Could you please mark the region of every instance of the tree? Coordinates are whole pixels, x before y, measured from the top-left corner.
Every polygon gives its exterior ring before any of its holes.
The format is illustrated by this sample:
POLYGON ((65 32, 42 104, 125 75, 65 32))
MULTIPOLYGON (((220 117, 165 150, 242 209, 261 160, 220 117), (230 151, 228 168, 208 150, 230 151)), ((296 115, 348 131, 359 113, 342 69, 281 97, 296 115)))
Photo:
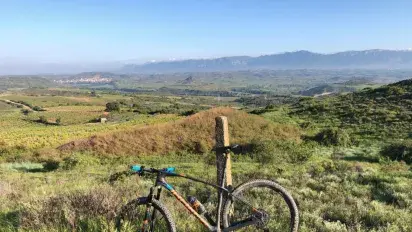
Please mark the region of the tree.
POLYGON ((110 102, 106 104, 106 107, 105 111, 108 112, 116 111, 120 111, 120 104, 117 102, 110 102))

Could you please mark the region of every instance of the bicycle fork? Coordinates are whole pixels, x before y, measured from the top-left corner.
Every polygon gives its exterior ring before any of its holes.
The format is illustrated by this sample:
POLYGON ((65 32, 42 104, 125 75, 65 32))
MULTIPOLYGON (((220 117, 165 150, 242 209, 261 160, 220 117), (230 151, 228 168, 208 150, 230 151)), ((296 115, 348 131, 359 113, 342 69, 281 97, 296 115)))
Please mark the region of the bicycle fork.
MULTIPOLYGON (((152 203, 151 203, 154 196, 154 188, 156 187, 152 187, 150 188, 149 199, 149 203, 148 203, 146 208, 145 215, 143 222, 142 229, 143 232, 153 232, 154 228, 154 222, 156 218, 156 209, 152 207, 152 203), (150 214, 151 210, 152 208, 152 214, 150 214), (150 226, 149 223, 149 221, 150 222, 150 226), (149 220, 150 217, 150 221, 149 220)), ((154 199, 159 200, 160 198, 161 193, 162 189, 161 186, 158 186, 157 189, 157 193, 154 199)))

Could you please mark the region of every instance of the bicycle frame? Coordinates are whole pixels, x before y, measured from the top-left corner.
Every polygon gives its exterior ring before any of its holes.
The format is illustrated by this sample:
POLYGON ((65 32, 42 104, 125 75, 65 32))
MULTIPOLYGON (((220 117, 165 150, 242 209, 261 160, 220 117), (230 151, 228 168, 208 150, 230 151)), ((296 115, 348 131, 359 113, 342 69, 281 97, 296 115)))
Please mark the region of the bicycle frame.
MULTIPOLYGON (((166 172, 158 172, 156 180, 154 187, 151 187, 149 197, 149 201, 154 198, 158 201, 160 198, 162 187, 166 188, 180 203, 206 227, 209 231, 214 232, 219 230, 218 226, 215 222, 211 222, 202 217, 173 187, 173 186, 167 183, 166 177, 178 177, 187 179, 207 185, 213 187, 218 190, 219 194, 219 205, 222 205, 221 199, 224 193, 228 197, 233 197, 231 192, 229 189, 189 176, 182 174, 166 172), (157 187, 157 192, 155 197, 154 190, 157 187)), ((251 218, 250 218, 224 229, 221 229, 222 232, 234 231, 241 228, 252 225, 257 223, 251 218)), ((148 224, 149 220, 149 213, 151 205, 148 205, 146 213, 144 220, 144 227, 148 224)), ((155 219, 156 215, 154 210, 150 222, 152 223, 155 219)), ((217 218, 219 218, 221 214, 220 206, 217 213, 217 218)), ((257 209, 252 208, 252 212, 257 209)), ((153 223, 150 227, 153 228, 153 223)))

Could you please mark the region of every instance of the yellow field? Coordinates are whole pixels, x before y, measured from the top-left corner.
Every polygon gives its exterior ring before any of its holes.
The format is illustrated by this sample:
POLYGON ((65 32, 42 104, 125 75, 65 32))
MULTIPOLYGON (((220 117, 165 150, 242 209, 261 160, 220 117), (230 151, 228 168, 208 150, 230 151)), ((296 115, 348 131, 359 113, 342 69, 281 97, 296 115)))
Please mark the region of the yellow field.
POLYGON ((0 111, 0 147, 12 147, 19 146, 32 149, 51 147, 56 147, 60 145, 76 139, 84 138, 99 134, 138 127, 144 125, 166 122, 178 119, 179 117, 172 115, 149 116, 145 115, 137 115, 131 120, 122 122, 101 124, 99 123, 82 123, 74 124, 75 123, 89 117, 98 116, 102 112, 89 112, 69 111, 45 112, 33 113, 29 116, 25 116, 18 110, 12 111, 0 111), (73 124, 68 125, 57 126, 53 125, 46 125, 31 121, 40 115, 47 115, 62 116, 62 123, 70 118, 73 124))
POLYGON ((104 95, 104 97, 91 97, 86 95, 84 96, 50 96, 52 95, 46 96, 34 96, 15 94, 10 94, 8 95, 0 96, 0 99, 5 99, 13 101, 23 101, 28 103, 34 106, 38 106, 44 108, 54 107, 61 106, 78 105, 96 106, 103 106, 109 101, 126 99, 128 98, 121 95, 104 95))

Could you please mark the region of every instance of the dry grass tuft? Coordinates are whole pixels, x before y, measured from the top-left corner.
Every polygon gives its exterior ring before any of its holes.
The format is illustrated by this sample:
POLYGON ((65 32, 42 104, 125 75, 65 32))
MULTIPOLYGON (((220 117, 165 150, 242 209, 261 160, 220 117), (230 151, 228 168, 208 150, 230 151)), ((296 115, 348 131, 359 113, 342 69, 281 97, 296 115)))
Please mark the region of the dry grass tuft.
POLYGON ((260 116, 247 114, 246 112, 236 110, 229 108, 216 108, 210 110, 201 112, 181 120, 172 123, 155 125, 148 126, 136 129, 113 133, 102 136, 96 136, 83 140, 74 141, 59 147, 60 150, 65 151, 91 150, 101 154, 124 155, 165 154, 184 150, 193 152, 202 153, 212 149, 214 144, 215 120, 216 116, 228 116, 230 133, 232 143, 243 144, 249 144, 253 139, 276 140, 292 140, 299 141, 301 133, 299 129, 291 125, 275 124, 266 120, 260 116))
POLYGON ((82 227, 82 223, 93 218, 99 218, 108 222, 113 221, 116 216, 116 213, 119 207, 123 204, 121 191, 116 191, 110 188, 105 187, 101 187, 85 193, 81 192, 75 192, 68 194, 55 196, 42 200, 41 199, 24 206, 20 216, 20 226, 25 229, 39 229, 43 227, 54 228, 58 225, 63 229, 72 228, 73 231, 82 227))

